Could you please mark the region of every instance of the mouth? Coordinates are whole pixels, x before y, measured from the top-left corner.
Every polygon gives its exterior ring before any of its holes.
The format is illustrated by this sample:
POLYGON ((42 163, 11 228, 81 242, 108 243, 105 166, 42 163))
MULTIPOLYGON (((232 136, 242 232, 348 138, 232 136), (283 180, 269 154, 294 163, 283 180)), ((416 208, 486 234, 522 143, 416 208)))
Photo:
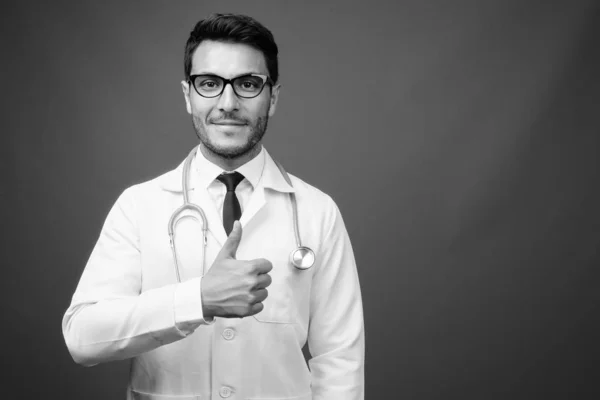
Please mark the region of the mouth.
POLYGON ((212 122, 212 124, 222 126, 242 126, 247 125, 243 122, 234 120, 219 120, 221 121, 212 122))

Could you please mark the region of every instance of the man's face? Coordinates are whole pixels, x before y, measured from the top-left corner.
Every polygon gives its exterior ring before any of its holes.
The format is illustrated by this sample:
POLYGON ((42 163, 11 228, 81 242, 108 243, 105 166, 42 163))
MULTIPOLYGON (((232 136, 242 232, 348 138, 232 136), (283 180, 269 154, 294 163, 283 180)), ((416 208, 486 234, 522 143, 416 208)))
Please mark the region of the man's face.
MULTIPOLYGON (((213 98, 206 98, 199 95, 190 83, 183 81, 182 85, 188 113, 192 116, 193 124, 202 144, 207 149, 218 156, 229 159, 237 158, 249 153, 261 140, 266 130, 268 119, 274 114, 279 91, 279 84, 272 88, 267 84, 259 96, 252 98, 241 98, 236 95, 231 85, 227 85, 221 95, 213 98)), ((228 79, 251 73, 269 75, 264 56, 262 52, 250 46, 243 44, 204 40, 193 53, 191 74, 213 74, 228 79)))

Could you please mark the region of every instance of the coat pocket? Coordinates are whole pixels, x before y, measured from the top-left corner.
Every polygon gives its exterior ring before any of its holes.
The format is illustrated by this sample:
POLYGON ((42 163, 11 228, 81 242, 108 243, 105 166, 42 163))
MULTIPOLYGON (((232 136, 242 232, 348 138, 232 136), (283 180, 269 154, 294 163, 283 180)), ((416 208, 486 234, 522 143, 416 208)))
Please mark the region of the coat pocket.
POLYGON ((133 389, 129 389, 128 394, 127 400, 200 400, 204 398, 200 395, 175 395, 157 394, 147 393, 139 391, 133 389))
POLYGON ((257 314, 253 315, 253 318, 262 323, 290 324, 296 322, 291 312, 292 308, 285 304, 284 300, 272 295, 270 291, 267 299, 263 303, 264 307, 262 311, 257 314))
POLYGON ((293 278, 290 274, 289 268, 292 268, 283 261, 275 261, 273 264, 273 270, 269 273, 272 279, 272 283, 267 289, 269 294, 263 303, 264 309, 257 314, 253 315, 256 320, 262 323, 272 323, 287 324, 296 322, 296 311, 293 287, 293 278))
POLYGON ((309 393, 304 395, 292 397, 253 397, 247 398, 244 400, 312 400, 312 395, 313 394, 309 393))

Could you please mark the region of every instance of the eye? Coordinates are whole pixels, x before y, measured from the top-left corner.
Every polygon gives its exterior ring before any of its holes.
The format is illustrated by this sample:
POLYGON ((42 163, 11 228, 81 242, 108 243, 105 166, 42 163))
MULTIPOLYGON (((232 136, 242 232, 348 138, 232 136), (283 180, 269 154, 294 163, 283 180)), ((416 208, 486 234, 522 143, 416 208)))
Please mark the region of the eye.
POLYGON ((259 87, 257 83, 257 82, 250 80, 246 80, 242 82, 241 85, 244 89, 255 89, 259 87))
POLYGON ((244 76, 236 79, 235 84, 238 90, 248 93, 256 93, 260 91, 263 85, 263 82, 261 78, 254 76, 244 76))
POLYGON ((206 89, 212 89, 217 88, 220 86, 220 82, 216 80, 212 79, 202 79, 198 84, 199 87, 206 89))

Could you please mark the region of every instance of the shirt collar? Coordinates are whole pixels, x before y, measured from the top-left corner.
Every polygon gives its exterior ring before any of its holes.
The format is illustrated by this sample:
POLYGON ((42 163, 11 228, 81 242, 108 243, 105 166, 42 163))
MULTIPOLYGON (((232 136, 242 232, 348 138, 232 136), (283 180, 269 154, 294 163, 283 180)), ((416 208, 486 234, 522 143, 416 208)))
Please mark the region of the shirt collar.
POLYGON ((259 154, 249 161, 233 171, 225 171, 215 164, 209 161, 202 153, 199 147, 196 152, 194 163, 194 170, 196 174, 197 183, 199 187, 206 188, 222 173, 230 173, 236 171, 243 175, 252 185, 255 189, 260 180, 265 163, 265 151, 261 145, 261 150, 259 154))
MULTIPOLYGON (((247 163, 237 169, 255 188, 260 184, 266 188, 272 189, 281 192, 295 192, 294 187, 289 184, 279 170, 271 156, 263 146, 260 153, 247 163)), ((190 183, 189 188, 193 189, 197 187, 207 188, 216 178, 220 174, 224 171, 219 167, 206 159, 198 148, 191 166, 191 171, 194 171, 194 176, 190 183)), ((165 190, 181 192, 181 186, 183 166, 183 161, 177 168, 157 178, 158 184, 165 190)))

